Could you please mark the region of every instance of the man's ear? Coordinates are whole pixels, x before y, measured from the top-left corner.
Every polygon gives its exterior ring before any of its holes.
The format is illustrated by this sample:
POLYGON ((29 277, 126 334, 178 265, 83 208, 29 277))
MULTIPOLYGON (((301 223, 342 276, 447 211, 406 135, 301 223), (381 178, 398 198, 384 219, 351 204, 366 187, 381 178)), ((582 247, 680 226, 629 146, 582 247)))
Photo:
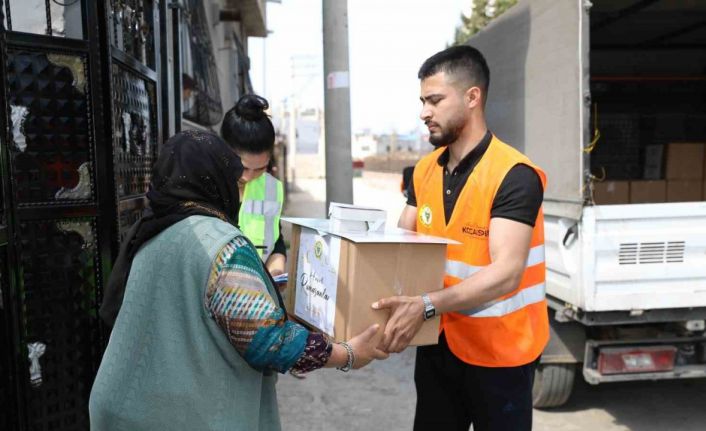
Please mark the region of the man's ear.
POLYGON ((479 87, 474 86, 468 89, 465 94, 465 101, 469 109, 470 108, 476 108, 482 106, 482 93, 479 87))

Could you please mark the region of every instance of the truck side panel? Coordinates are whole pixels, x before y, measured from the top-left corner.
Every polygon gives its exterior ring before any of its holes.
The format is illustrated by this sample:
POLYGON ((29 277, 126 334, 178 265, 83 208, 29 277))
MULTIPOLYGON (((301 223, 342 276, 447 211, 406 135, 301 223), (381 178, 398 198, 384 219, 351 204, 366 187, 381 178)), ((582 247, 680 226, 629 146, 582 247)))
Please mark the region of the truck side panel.
POLYGON ((584 242, 584 284, 587 295, 583 309, 587 311, 641 310, 696 307, 706 307, 706 202, 600 206, 585 207, 583 229, 584 238, 592 238, 592 244, 584 242))
POLYGON ((525 153, 548 173, 548 187, 545 193, 545 212, 578 218, 581 212, 584 162, 583 145, 587 112, 583 94, 588 79, 586 15, 580 0, 533 0, 520 2, 469 40, 468 44, 481 50, 487 58, 491 73, 487 115, 489 127, 497 136, 525 153))

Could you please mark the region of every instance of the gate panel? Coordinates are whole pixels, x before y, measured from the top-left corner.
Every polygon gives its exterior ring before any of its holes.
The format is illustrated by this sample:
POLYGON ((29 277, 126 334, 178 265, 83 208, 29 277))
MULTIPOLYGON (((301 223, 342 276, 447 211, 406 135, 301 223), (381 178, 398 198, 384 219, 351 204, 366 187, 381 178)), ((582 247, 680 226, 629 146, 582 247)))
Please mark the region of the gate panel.
POLYGON ((100 286, 96 272, 98 259, 96 220, 92 217, 49 219, 36 218, 53 207, 66 215, 68 206, 76 206, 72 213, 90 215, 96 212, 94 172, 95 166, 91 119, 93 110, 90 102, 87 54, 50 49, 36 50, 9 48, 6 58, 8 106, 11 120, 8 146, 12 186, 17 216, 19 273, 17 290, 19 329, 17 352, 20 384, 24 389, 21 397, 29 430, 81 430, 89 428, 87 406, 91 383, 102 353, 96 301, 100 286))
POLYGON ((121 239, 132 224, 140 217, 145 204, 142 196, 146 193, 151 177, 151 169, 156 157, 157 143, 156 91, 155 83, 142 77, 121 64, 112 64, 113 112, 113 153, 116 194, 119 200, 118 209, 118 227, 121 239))
POLYGON ((7 50, 7 73, 12 135, 10 150, 16 203, 21 206, 32 205, 63 205, 71 203, 93 203, 95 199, 93 182, 94 162, 91 147, 91 109, 88 91, 86 58, 82 55, 71 55, 49 51, 40 52, 7 50))
POLYGON ((0 430, 14 430, 16 406, 15 405, 13 381, 14 370, 12 363, 12 341, 11 328, 12 316, 10 312, 10 304, 6 254, 7 250, 6 244, 0 245, 0 407, 0 430))
POLYGON ((154 12, 155 0, 110 0, 113 19, 111 30, 112 34, 111 43, 114 47, 151 69, 155 70, 155 16, 154 12))
POLYGON ((19 227, 21 250, 20 260, 23 270, 20 300, 25 311, 22 320, 21 349, 29 363, 29 369, 24 370, 30 384, 26 394, 29 428, 35 430, 83 430, 89 427, 87 406, 93 377, 102 353, 96 310, 97 274, 98 261, 95 218, 77 218, 73 219, 40 220, 21 223, 19 227))

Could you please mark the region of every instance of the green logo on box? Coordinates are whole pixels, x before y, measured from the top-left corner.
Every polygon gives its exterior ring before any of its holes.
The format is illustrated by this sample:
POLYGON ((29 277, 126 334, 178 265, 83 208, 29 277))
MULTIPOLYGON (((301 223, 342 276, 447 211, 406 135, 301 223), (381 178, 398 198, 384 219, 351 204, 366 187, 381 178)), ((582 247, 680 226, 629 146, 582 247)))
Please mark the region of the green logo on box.
POLYGON ((315 257, 320 260, 323 253, 323 245, 321 241, 316 241, 314 247, 314 249, 315 257))

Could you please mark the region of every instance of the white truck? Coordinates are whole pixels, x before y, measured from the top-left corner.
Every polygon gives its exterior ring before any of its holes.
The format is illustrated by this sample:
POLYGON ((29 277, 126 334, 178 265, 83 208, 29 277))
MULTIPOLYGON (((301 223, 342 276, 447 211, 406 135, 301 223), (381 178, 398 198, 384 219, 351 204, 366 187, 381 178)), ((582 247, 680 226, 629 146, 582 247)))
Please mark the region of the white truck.
POLYGON ((535 407, 555 407, 567 402, 578 369, 588 383, 706 377, 706 201, 605 205, 594 204, 593 186, 602 179, 640 179, 647 145, 675 142, 706 142, 706 1, 626 0, 522 0, 467 42, 485 53, 491 72, 488 111, 489 128, 499 137, 523 151, 548 173, 548 187, 545 192, 547 292, 552 336, 536 375, 534 398, 535 407))

